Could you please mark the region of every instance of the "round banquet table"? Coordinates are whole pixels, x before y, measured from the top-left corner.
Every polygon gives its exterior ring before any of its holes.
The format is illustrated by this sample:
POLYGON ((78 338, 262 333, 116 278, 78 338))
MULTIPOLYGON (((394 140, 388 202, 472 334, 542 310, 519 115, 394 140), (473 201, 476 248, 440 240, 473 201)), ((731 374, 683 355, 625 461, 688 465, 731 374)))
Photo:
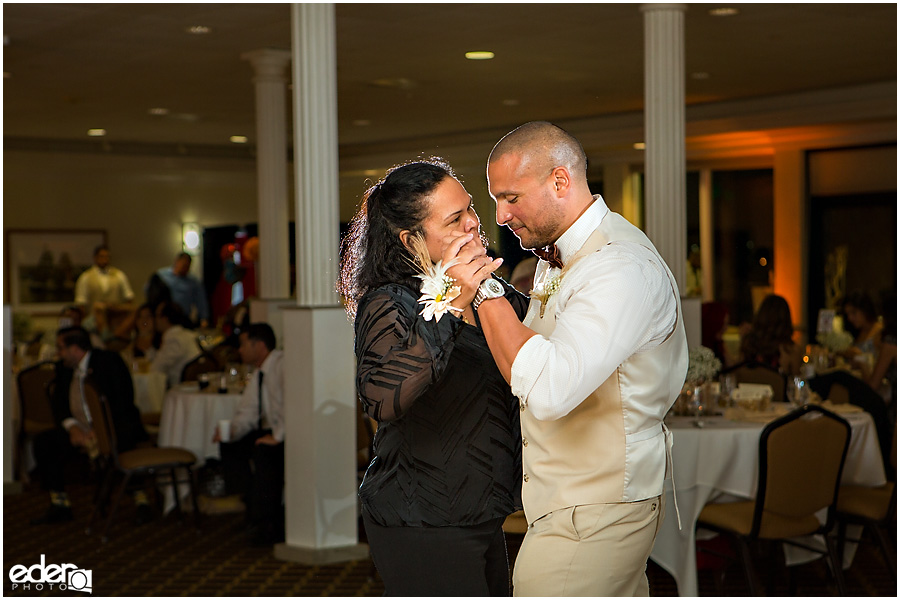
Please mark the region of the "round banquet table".
POLYGON ((195 454, 198 460, 197 467, 202 466, 207 458, 220 458, 219 447, 212 440, 219 420, 232 418, 241 399, 241 390, 236 387, 229 388, 228 393, 220 394, 213 384, 201 392, 197 382, 187 382, 173 388, 165 395, 160 421, 158 443, 160 447, 179 447, 189 450, 195 454))
MULTIPOLYGON (((759 436, 766 423, 761 419, 738 421, 718 416, 704 418, 705 427, 694 426, 694 417, 667 417, 666 423, 673 435, 673 474, 682 526, 679 530, 672 490, 672 480, 666 480, 665 515, 650 558, 675 578, 680 596, 698 596, 696 564, 695 528, 698 516, 705 505, 710 502, 754 498, 757 488, 759 436)), ((875 426, 870 415, 850 405, 826 406, 838 413, 851 424, 851 438, 841 480, 843 484, 878 487, 886 482, 875 426)), ((815 556, 810 553, 796 552, 788 553, 786 548, 787 564, 801 562, 815 556)), ((845 569, 852 560, 853 553, 849 544, 845 556, 845 569)))

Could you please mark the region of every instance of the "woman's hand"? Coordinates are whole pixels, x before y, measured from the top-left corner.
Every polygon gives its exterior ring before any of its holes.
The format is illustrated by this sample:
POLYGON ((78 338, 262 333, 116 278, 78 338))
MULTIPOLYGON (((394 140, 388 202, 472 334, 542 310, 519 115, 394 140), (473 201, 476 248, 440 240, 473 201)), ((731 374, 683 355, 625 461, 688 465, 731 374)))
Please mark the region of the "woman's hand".
POLYGON ((503 258, 492 260, 482 244, 479 236, 473 233, 454 233, 443 240, 442 263, 447 264, 452 260, 456 259, 457 263, 447 270, 447 274, 454 278, 461 291, 460 295, 450 303, 455 307, 463 309, 469 305, 474 297, 478 287, 495 270, 502 264, 503 258))

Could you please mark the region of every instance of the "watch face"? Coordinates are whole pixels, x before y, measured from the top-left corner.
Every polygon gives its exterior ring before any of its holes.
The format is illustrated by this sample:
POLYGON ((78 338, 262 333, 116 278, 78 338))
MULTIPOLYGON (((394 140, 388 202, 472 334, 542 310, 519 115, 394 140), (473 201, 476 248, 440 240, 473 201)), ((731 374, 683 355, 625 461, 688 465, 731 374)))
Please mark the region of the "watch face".
POLYGON ((488 279, 486 287, 487 287, 490 293, 498 296, 503 295, 504 291, 502 284, 494 279, 488 279))

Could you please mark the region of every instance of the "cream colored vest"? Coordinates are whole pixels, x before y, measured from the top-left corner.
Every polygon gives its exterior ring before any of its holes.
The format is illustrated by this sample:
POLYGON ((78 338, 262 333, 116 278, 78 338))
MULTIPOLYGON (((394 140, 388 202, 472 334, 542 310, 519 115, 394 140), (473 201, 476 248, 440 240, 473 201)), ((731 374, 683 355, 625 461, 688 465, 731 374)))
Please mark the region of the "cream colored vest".
MULTIPOLYGON (((688 363, 688 350, 678 294, 677 299, 677 318, 675 329, 663 343, 655 348, 632 355, 595 391, 565 417, 551 421, 539 421, 522 405, 521 425, 523 434, 523 502, 527 520, 530 523, 554 510, 577 505, 639 501, 662 494, 666 470, 666 444, 662 420, 682 389, 688 363)), ((609 212, 581 249, 567 263, 562 276, 579 260, 612 242, 625 241, 641 244, 656 254, 665 269, 674 291, 677 286, 670 271, 648 238, 619 214, 609 212)), ((538 301, 532 301, 524 323, 540 335, 549 337, 555 328, 556 296, 551 296, 542 317, 538 301)))

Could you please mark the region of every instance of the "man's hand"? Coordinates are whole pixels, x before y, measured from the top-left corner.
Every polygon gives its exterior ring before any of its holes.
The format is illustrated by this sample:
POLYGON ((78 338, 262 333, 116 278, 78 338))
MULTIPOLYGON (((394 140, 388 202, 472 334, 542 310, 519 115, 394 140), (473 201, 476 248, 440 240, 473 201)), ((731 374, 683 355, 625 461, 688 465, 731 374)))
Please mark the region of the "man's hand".
POLYGON ((502 257, 492 261, 481 242, 480 237, 472 233, 462 234, 455 233, 443 239, 443 250, 442 261, 444 265, 455 259, 458 262, 447 270, 447 274, 452 277, 460 288, 460 295, 450 303, 457 308, 464 308, 470 304, 474 297, 478 287, 495 270, 502 264, 502 257))
POLYGON ((88 447, 95 438, 95 433, 91 430, 84 430, 78 425, 74 425, 69 429, 70 443, 75 447, 88 447))
POLYGON ((272 446, 280 443, 274 438, 272 434, 268 434, 258 438, 254 443, 258 445, 262 444, 272 446))

